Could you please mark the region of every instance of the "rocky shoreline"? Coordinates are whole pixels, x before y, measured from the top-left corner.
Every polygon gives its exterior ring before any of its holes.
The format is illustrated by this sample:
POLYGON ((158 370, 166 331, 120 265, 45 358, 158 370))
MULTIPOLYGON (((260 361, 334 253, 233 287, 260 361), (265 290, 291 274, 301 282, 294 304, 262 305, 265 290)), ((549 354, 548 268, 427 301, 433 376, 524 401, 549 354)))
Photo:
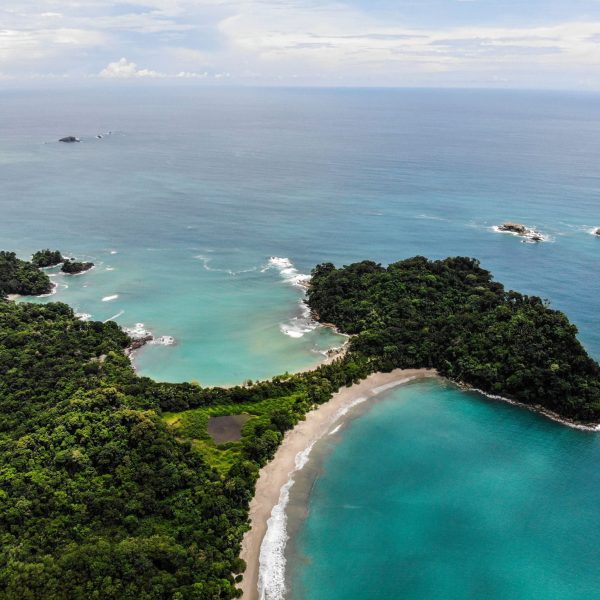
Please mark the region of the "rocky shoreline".
POLYGON ((130 345, 125 350, 125 354, 130 357, 135 351, 140 349, 146 345, 151 344, 169 346, 173 345, 177 342, 174 337, 166 335, 157 338, 152 332, 146 329, 143 323, 137 323, 133 328, 123 327, 123 331, 127 334, 132 341, 130 345))
POLYGON ((564 417, 553 411, 544 407, 539 404, 527 404, 504 396, 494 395, 472 386, 463 382, 454 382, 450 378, 448 381, 455 383, 461 390, 475 392, 480 394, 490 399, 498 400, 543 416, 562 425, 581 430, 593 432, 600 432, 600 423, 587 423, 564 417))

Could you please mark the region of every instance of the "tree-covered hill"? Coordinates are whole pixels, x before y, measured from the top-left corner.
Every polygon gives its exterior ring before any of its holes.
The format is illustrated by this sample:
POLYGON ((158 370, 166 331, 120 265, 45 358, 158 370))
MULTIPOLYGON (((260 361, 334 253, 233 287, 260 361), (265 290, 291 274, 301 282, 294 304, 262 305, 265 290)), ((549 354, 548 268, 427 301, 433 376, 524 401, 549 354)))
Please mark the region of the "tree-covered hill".
POLYGON ((17 258, 15 252, 0 251, 0 298, 11 294, 28 295, 39 295, 49 293, 52 289, 52 285, 47 275, 39 270, 37 266, 30 262, 21 260, 17 258))
MULTIPOLYGON (((122 350, 129 340, 115 323, 80 322, 65 304, 34 305, 0 301, 0 597, 10 599, 73 599, 104 598, 150 599, 159 598, 233 598, 236 594, 232 575, 241 570, 237 543, 245 527, 246 509, 228 490, 225 482, 189 445, 178 441, 166 428, 154 400, 122 392, 122 386, 136 378, 122 350)), ((245 485, 253 486, 253 471, 245 485)))
POLYGON ((309 305, 322 321, 333 323, 343 332, 356 335, 352 340, 352 350, 372 359, 383 369, 398 367, 432 367, 451 379, 469 384, 490 393, 506 396, 528 404, 539 404, 565 417, 588 421, 600 421, 600 367, 588 355, 576 337, 577 329, 562 312, 551 310, 541 298, 508 291, 473 259, 460 257, 431 261, 423 257, 416 257, 383 267, 368 260, 337 269, 331 263, 316 266, 309 291, 309 305))
POLYGON ((36 267, 41 268, 56 266, 57 265, 64 261, 62 254, 59 250, 44 249, 36 252, 33 255, 31 261, 36 267))
POLYGON ((549 310, 542 301, 506 291, 470 258, 431 262, 419 257, 384 268, 368 261, 340 269, 324 264, 315 269, 309 297, 320 318, 353 335, 351 352, 343 359, 308 372, 230 388, 203 388, 197 385, 160 383, 136 375, 124 350, 131 341, 115 323, 82 322, 67 305, 16 303, 3 298, 8 285, 22 289, 40 270, 22 266, 11 253, 1 253, 0 260, 0 362, 0 598, 11 600, 228 600, 241 595, 236 585, 245 567, 238 555, 259 468, 272 458, 285 433, 314 406, 327 401, 336 390, 382 368, 434 366, 450 377, 529 402, 540 402, 562 414, 588 420, 599 418, 598 365, 587 356, 564 314, 549 310), (241 441, 214 445, 205 427, 210 415, 248 414, 241 441))
POLYGON ((133 600, 223 600, 240 597, 236 584, 245 568, 238 555, 258 471, 273 455, 285 431, 293 426, 316 403, 327 401, 335 389, 367 376, 369 365, 351 360, 304 374, 283 377, 249 386, 204 389, 196 385, 159 383, 135 374, 123 349, 131 342, 115 323, 82 322, 65 303, 27 304, 0 299, 0 597, 9 600, 86 600, 90 599, 133 600), (243 442, 207 453, 180 437, 184 432, 169 428, 161 413, 210 406, 226 412, 261 404, 243 442))

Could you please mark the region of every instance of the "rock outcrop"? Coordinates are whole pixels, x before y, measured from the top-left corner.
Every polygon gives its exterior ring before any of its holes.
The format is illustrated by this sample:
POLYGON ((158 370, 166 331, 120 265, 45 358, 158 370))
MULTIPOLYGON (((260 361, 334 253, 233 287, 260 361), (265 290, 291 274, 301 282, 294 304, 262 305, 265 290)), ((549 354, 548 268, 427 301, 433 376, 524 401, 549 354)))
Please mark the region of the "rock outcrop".
POLYGON ((78 274, 86 271, 94 267, 94 262, 86 262, 72 261, 68 259, 64 261, 64 262, 61 268, 61 271, 67 274, 78 274))
POLYGON ((518 223, 506 222, 497 228, 501 231, 511 232, 515 233, 519 235, 525 235, 528 231, 527 226, 518 223))
POLYGON ((68 143, 75 143, 80 142, 80 139, 74 136, 67 136, 65 137, 60 139, 59 142, 68 143))
POLYGON ((528 242, 539 242, 544 241, 544 237, 541 233, 534 229, 522 224, 510 222, 506 222, 497 227, 497 231, 509 233, 525 238, 523 241, 528 242))

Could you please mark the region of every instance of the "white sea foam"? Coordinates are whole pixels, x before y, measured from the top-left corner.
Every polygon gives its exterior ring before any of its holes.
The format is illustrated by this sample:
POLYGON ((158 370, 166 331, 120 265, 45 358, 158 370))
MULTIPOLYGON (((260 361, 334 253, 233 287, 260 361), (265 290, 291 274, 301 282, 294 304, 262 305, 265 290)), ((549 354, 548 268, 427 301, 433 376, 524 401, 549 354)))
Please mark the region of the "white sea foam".
POLYGON ((310 309, 304 300, 299 301, 300 309, 300 315, 292 318, 288 323, 280 324, 280 328, 281 332, 290 337, 295 338, 300 338, 318 327, 319 323, 312 318, 310 309))
POLYGON ((292 263, 289 258, 283 257, 275 257, 273 256, 269 258, 267 266, 262 271, 272 268, 279 270, 280 274, 284 281, 292 285, 305 289, 310 281, 310 276, 299 272, 292 263))
POLYGON ((338 424, 336 427, 329 432, 329 435, 333 435, 339 431, 341 429, 342 425, 343 424, 338 424))
POLYGON ((421 214, 416 215, 417 220, 418 219, 430 220, 441 221, 448 221, 448 219, 435 215, 421 214))
POLYGON ((130 337, 134 339, 138 339, 152 335, 150 331, 146 329, 144 323, 136 323, 134 327, 124 327, 123 329, 130 337))
POLYGON ((114 267, 106 267, 105 270, 108 271, 113 271, 114 269, 114 267))
POLYGON ((593 227, 589 228, 586 228, 587 233, 588 233, 597 237, 600 237, 596 232, 599 230, 600 230, 600 227, 593 227))
POLYGON ((414 377, 409 377, 394 381, 384 385, 376 387, 372 390, 374 394, 379 394, 390 389, 392 389, 398 386, 416 379, 416 377, 412 376, 414 377))
POLYGON ((245 269, 238 270, 215 268, 210 266, 210 264, 213 259, 212 257, 208 257, 204 255, 198 255, 194 257, 200 261, 201 261, 205 270, 213 272, 220 272, 228 274, 234 276, 245 273, 256 271, 257 267, 252 267, 245 269))
POLYGON ((112 295, 106 296, 102 298, 102 302, 106 302, 115 300, 120 296, 117 294, 112 295))
POLYGON ((152 331, 146 328, 145 323, 137 323, 132 327, 124 327, 123 330, 134 340, 151 337, 152 339, 147 342, 150 344, 157 345, 170 346, 175 344, 176 340, 173 336, 165 335, 159 337, 155 337, 152 331))
POLYGON ((87 321, 91 320, 92 316, 91 314, 87 313, 75 313, 75 317, 83 321, 87 321))
POLYGON ((470 391, 476 392, 488 398, 505 402, 509 404, 535 412, 557 422, 572 428, 584 431, 591 431, 600 432, 600 424, 596 425, 585 425, 569 421, 550 411, 545 410, 543 407, 533 406, 510 399, 502 396, 491 394, 477 388, 469 388, 466 389, 470 391))
MULTIPOLYGON (((283 334, 293 338, 300 338, 319 327, 319 323, 312 318, 311 311, 303 298, 299 303, 300 310, 298 315, 292 318, 289 322, 280 324, 280 330, 283 334)), ((285 257, 274 257, 270 257, 266 266, 260 270, 264 272, 269 269, 274 268, 278 270, 284 282, 299 288, 305 292, 306 288, 310 281, 310 276, 305 274, 300 273, 289 259, 285 257)))
POLYGON ((42 294, 37 297, 43 298, 41 297, 49 297, 56 294, 58 290, 59 286, 57 283, 52 282, 52 288, 50 292, 46 294, 42 294))
POLYGON ((154 339, 150 342, 151 344, 169 346, 173 345, 177 342, 173 336, 164 335, 154 339))
POLYGON ((123 315, 125 311, 123 310, 122 310, 117 313, 104 321, 104 323, 114 320, 117 318, 118 318, 123 315))
POLYGON ((526 227, 526 233, 522 234, 512 231, 507 231, 502 229, 498 226, 495 225, 490 228, 493 232, 499 233, 508 234, 513 236, 522 238, 522 243, 530 243, 534 244, 540 242, 548 242, 553 241, 551 237, 547 234, 542 233, 536 229, 532 228, 526 227), (538 239, 534 239, 532 238, 540 238, 538 239))
POLYGON ((342 407, 337 411, 333 421, 336 421, 347 414, 352 408, 364 402, 369 398, 362 396, 352 400, 351 402, 342 407))
POLYGON ((285 600, 285 568, 286 564, 285 549, 288 538, 286 508, 289 502, 290 490, 294 484, 294 474, 305 466, 308 462, 310 453, 314 445, 314 442, 295 456, 295 468, 290 474, 288 479, 281 489, 278 503, 272 508, 271 515, 267 522, 267 529, 261 545, 259 557, 259 571, 258 584, 260 600, 285 600))
POLYGON ((118 252, 115 250, 111 250, 110 253, 112 255, 116 255, 118 252))

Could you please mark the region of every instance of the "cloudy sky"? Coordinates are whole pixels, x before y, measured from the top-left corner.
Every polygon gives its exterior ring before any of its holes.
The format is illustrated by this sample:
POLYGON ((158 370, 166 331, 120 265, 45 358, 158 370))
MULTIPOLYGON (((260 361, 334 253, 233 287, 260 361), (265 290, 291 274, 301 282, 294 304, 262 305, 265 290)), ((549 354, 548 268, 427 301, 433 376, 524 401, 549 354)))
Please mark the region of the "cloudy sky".
POLYGON ((506 87, 581 89, 600 89, 600 0, 271 0, 2 0, 0 7, 0 79, 5 81, 41 79, 158 81, 200 82, 212 85, 335 85, 506 87))

